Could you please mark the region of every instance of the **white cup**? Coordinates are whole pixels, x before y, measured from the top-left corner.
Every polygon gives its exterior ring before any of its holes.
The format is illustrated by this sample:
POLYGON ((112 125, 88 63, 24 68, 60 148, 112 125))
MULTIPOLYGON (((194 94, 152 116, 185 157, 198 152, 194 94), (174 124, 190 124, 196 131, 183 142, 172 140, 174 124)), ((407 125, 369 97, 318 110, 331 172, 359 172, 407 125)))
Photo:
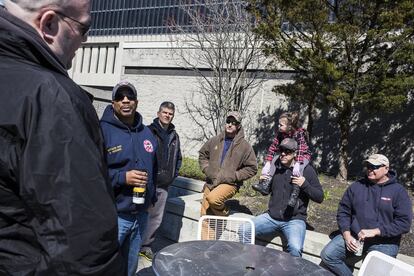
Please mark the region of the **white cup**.
POLYGON ((358 250, 354 252, 355 256, 362 256, 364 243, 365 242, 361 241, 355 240, 355 244, 358 246, 358 250))

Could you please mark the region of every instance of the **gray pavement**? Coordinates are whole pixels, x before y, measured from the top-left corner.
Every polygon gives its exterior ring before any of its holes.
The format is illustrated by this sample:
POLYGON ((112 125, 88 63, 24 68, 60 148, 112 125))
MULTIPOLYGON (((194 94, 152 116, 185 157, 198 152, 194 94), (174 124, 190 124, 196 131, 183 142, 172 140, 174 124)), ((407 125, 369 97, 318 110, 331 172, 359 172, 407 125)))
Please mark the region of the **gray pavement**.
MULTIPOLYGON (((146 259, 140 256, 138 265, 137 274, 139 276, 155 276, 155 275, 152 269, 152 263, 146 259)), ((152 244, 152 249, 154 253, 158 252, 160 250, 165 247, 174 243, 176 242, 174 242, 165 238, 160 235, 157 235, 153 245, 152 244)))

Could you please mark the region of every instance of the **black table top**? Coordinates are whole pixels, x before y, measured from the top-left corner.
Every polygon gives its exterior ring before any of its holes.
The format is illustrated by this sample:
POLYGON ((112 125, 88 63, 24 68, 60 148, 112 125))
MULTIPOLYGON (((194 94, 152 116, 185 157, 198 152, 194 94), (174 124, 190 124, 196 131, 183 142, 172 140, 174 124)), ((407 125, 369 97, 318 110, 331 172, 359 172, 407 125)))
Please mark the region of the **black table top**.
POLYGON ((185 276, 212 275, 238 276, 243 275, 266 275, 270 276, 281 275, 285 276, 294 275, 312 275, 316 276, 325 275, 333 275, 328 271, 321 267, 313 263, 302 258, 292 257, 290 254, 263 246, 224 241, 188 241, 174 244, 164 248, 157 253, 154 258, 152 267, 156 275, 162 276, 167 275, 176 276, 181 275, 185 276))

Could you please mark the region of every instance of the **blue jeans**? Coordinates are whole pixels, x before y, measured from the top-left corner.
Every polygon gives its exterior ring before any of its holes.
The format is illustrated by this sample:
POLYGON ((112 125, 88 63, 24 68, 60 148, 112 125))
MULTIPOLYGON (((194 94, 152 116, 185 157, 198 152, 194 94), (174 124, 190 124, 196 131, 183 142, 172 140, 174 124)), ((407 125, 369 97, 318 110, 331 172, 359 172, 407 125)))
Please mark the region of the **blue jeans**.
POLYGON ((302 220, 297 219, 293 219, 288 221, 283 221, 273 220, 268 213, 264 213, 254 218, 253 220, 255 227, 256 236, 263 236, 273 234, 277 232, 282 232, 285 237, 287 241, 287 251, 293 256, 297 257, 301 257, 305 238, 306 230, 306 223, 302 220))
MULTIPOLYGON (((346 276, 353 276, 352 271, 350 267, 345 263, 346 259, 351 257, 356 261, 364 257, 356 257, 353 252, 349 252, 346 248, 345 241, 342 235, 338 235, 330 241, 324 248, 321 253, 321 258, 324 264, 333 272, 337 275, 346 276)), ((363 256, 372 251, 378 251, 395 258, 398 254, 399 246, 395 244, 371 244, 365 241, 363 251, 363 256)))
POLYGON ((142 237, 146 227, 148 218, 148 212, 140 212, 137 214, 118 214, 118 239, 124 259, 127 261, 128 276, 136 275, 136 272, 138 264, 138 256, 142 241, 142 237))

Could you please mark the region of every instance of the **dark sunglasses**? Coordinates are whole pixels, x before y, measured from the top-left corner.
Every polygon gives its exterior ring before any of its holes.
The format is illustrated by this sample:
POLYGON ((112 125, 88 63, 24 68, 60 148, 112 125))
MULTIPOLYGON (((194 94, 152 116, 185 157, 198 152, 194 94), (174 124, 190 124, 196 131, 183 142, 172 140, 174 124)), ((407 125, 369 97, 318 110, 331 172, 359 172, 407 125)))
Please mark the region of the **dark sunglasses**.
POLYGON ((226 123, 226 124, 234 126, 238 126, 240 124, 238 122, 234 121, 227 120, 226 123))
POLYGON ((130 91, 121 91, 123 92, 119 92, 115 94, 114 101, 122 101, 125 97, 129 98, 127 99, 131 101, 136 101, 137 99, 135 95, 130 91))
POLYGON ((285 149, 281 148, 280 151, 280 152, 285 154, 288 155, 293 154, 295 151, 287 149, 285 149))
POLYGON ((83 36, 87 35, 91 26, 83 23, 73 18, 68 16, 62 12, 55 10, 54 11, 54 12, 64 18, 70 19, 71 20, 76 23, 80 26, 80 34, 83 36))
POLYGON ((376 170, 380 168, 386 166, 384 165, 374 165, 370 163, 367 163, 366 166, 367 169, 370 170, 376 170))
POLYGON ((230 124, 234 126, 238 126, 239 124, 237 121, 229 119, 227 119, 226 122, 226 124, 230 124))

